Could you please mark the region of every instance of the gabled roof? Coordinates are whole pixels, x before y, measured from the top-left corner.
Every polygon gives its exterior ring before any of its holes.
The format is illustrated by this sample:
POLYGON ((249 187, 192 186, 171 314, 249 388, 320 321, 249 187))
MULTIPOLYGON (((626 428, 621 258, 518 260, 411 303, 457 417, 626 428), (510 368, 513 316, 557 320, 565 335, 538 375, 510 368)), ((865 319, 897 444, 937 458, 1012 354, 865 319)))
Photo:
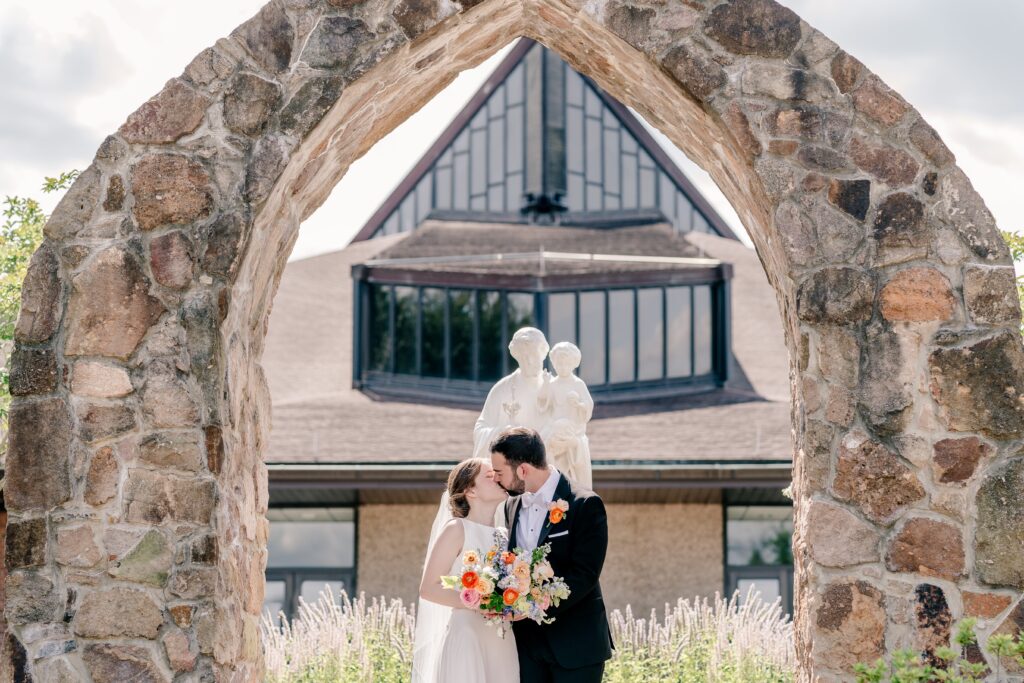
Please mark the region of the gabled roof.
MULTIPOLYGON (((498 88, 524 59, 536 42, 527 38, 522 38, 407 175, 352 239, 356 242, 370 239, 399 208, 452 145, 456 138, 467 128, 498 88)), ((693 184, 653 138, 641 122, 622 104, 606 93, 590 79, 581 75, 583 80, 635 141, 638 147, 648 154, 655 164, 703 217, 709 226, 720 235, 734 240, 738 237, 693 184)))

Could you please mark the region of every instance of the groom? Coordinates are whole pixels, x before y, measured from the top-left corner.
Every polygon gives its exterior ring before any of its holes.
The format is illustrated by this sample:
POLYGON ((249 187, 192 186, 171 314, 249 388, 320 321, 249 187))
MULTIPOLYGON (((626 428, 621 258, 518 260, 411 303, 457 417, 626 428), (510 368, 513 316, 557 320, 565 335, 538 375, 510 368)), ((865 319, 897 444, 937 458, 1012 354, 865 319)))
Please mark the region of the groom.
POLYGON ((513 625, 520 665, 520 679, 525 683, 600 683, 605 663, 611 656, 612 643, 599 581, 608 543, 607 519, 603 500, 592 491, 572 489, 568 480, 546 461, 544 444, 536 431, 522 426, 503 430, 490 444, 491 458, 496 481, 512 495, 505 505, 506 524, 509 530, 509 545, 531 550, 546 543, 552 544, 549 559, 555 576, 562 577, 569 586, 571 596, 546 611, 555 621, 542 626, 531 620, 518 620, 513 625), (563 517, 551 512, 561 500, 569 505, 563 517))

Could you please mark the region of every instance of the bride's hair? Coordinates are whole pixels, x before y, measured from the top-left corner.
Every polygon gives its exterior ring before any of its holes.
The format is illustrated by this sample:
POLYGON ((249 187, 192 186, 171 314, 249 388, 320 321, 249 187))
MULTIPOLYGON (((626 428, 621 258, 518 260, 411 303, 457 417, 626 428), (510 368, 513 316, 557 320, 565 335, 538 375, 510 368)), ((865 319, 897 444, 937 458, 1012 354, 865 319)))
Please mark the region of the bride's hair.
POLYGON ((473 487, 474 483, 482 468, 482 458, 470 458, 460 463, 450 472, 447 483, 452 515, 463 519, 468 516, 470 509, 469 501, 466 495, 467 490, 473 487))

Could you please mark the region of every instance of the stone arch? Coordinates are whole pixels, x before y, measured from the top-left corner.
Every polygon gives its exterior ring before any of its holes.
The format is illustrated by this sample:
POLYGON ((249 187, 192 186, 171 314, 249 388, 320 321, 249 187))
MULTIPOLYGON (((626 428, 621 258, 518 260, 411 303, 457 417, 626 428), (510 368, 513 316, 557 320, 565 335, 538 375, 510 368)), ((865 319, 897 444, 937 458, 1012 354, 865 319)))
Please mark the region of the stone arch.
POLYGON ((212 671, 225 680, 258 680, 262 668, 258 629, 267 533, 267 475, 261 459, 269 427, 270 396, 259 362, 273 295, 301 221, 320 204, 351 163, 452 79, 518 35, 536 38, 647 118, 711 174, 740 214, 777 293, 790 353, 794 404, 798 655, 802 680, 843 678, 852 664, 903 646, 932 650, 960 615, 981 614, 986 633, 1021 615, 1023 512, 1003 503, 1024 484, 1024 462, 1015 449, 1024 427, 1024 365, 1011 260, 990 214, 937 135, 908 103, 833 42, 772 0, 642 2, 638 0, 464 0, 273 0, 249 21, 205 51, 112 135, 58 206, 28 272, 12 367, 11 442, 7 465, 7 615, 14 644, 40 680, 113 680, 131 673, 164 681, 185 670, 212 671))

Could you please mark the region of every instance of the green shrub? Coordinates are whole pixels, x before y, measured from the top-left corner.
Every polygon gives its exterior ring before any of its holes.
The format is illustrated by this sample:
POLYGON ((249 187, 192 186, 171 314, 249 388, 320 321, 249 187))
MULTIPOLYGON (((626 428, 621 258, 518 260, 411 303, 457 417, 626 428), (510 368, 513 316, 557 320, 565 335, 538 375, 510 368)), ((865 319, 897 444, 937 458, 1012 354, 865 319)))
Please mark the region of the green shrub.
MULTIPOLYGON (((891 665, 880 659, 872 665, 858 663, 855 667, 857 683, 922 683, 936 681, 951 683, 978 683, 986 678, 989 672, 986 664, 969 662, 966 657, 967 648, 978 644, 975 629, 977 618, 965 618, 960 622, 954 641, 959 650, 947 647, 936 648, 935 655, 942 665, 927 663, 921 653, 910 650, 900 650, 893 653, 891 665)), ((1024 668, 1024 634, 1019 633, 1016 638, 1008 634, 994 634, 989 637, 985 649, 994 657, 995 669, 992 673, 997 681, 1004 681, 1002 667, 1004 660, 1011 659, 1024 668)))

